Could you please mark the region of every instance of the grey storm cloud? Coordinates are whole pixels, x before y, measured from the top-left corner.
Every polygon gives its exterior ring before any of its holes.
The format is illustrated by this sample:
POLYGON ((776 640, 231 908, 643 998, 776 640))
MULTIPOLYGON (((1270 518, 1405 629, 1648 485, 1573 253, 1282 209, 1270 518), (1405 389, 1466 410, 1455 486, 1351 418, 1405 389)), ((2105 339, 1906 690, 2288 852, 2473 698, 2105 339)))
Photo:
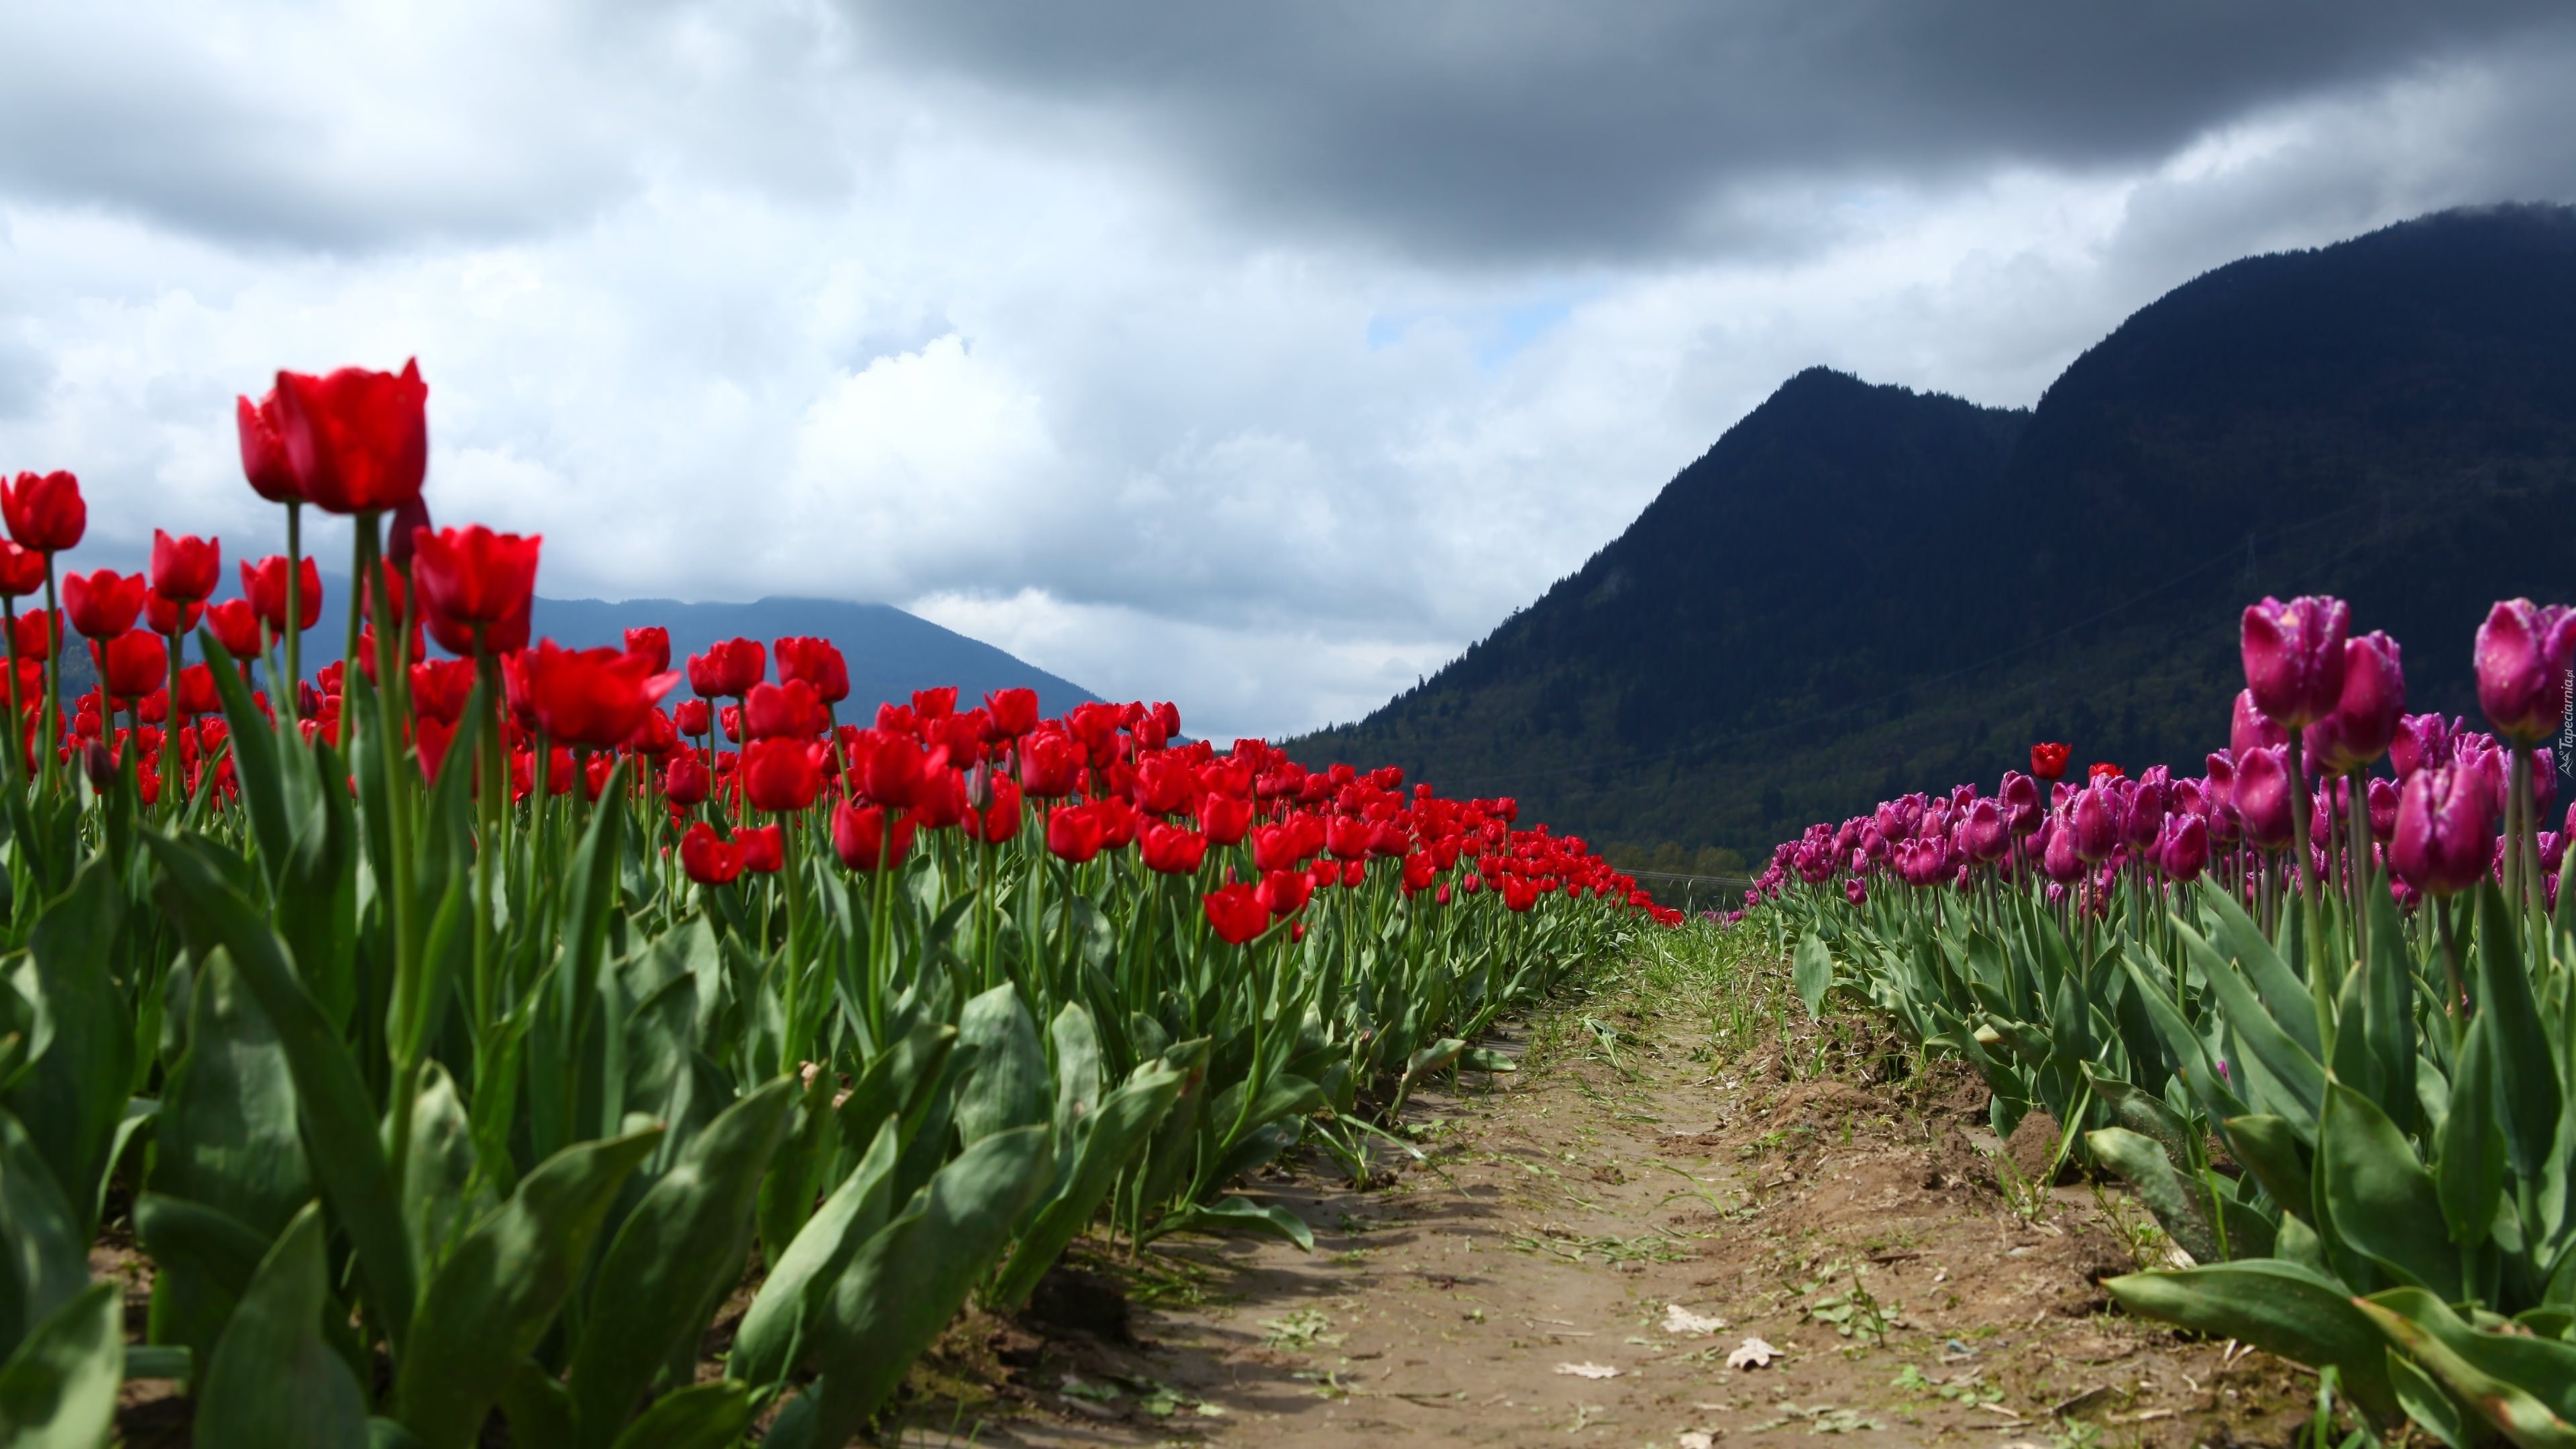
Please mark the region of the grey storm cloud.
POLYGON ((1750 193, 1787 177, 1858 184, 1902 174, 1913 183, 2013 163, 2072 169, 2147 162, 2234 118, 2459 62, 2576 48, 2576 9, 2552 0, 2310 0, 2126 4, 1967 0, 1560 0, 1287 5, 1160 0, 1036 6, 987 0, 854 0, 869 39, 911 59, 1019 89, 1143 114, 1149 134, 1207 185, 1256 215, 1305 214, 1412 249, 1454 258, 1606 257, 1792 242, 1805 225, 1766 211, 1750 193))

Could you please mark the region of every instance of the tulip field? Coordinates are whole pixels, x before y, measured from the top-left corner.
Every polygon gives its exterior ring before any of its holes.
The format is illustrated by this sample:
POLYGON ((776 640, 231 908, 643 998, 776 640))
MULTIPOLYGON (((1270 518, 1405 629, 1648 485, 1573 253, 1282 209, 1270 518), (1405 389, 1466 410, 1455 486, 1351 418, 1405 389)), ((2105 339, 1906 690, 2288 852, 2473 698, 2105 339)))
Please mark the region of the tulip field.
MULTIPOLYGON (((1674 918, 1577 840, 1519 824, 1511 800, 1448 800, 1390 770, 1306 769, 1259 741, 1190 741, 1173 706, 1088 704, 1042 719, 1033 692, 929 689, 855 713, 842 656, 823 639, 733 640, 674 667, 660 629, 630 629, 623 648, 568 649, 529 635, 540 539, 430 523, 425 384, 413 370, 291 375, 237 412, 246 481, 280 508, 282 552, 242 563, 229 599, 218 541, 156 534, 147 575, 71 567, 88 522, 74 475, 22 473, 4 484, 0 575, 19 748, 0 751, 6 933, 0 1035, 0 1445, 103 1444, 129 1380, 178 1384, 199 1445, 631 1446, 842 1445, 888 1407, 913 1362, 967 1305, 1009 1312, 1079 1236, 1130 1249, 1181 1232, 1308 1237, 1304 1222, 1234 1191, 1246 1174, 1302 1146, 1364 1174, 1370 1143, 1419 1084, 1463 1066, 1499 1068, 1479 1034, 1674 918), (299 528, 307 508, 352 518, 359 598, 327 604, 299 528), (149 1274, 148 1312, 91 1269, 94 1244, 130 1249, 149 1274), (302 668, 305 633, 341 627, 348 665, 302 668), (99 687, 66 698, 61 662, 86 648, 99 687), (700 1353, 722 1307, 747 1291, 719 1362, 700 1353)), ((2463 1085, 2450 1121, 2505 1122, 2507 1151, 2472 1145, 2513 1247, 2480 1237, 2458 1260, 2539 1304, 2552 1191, 2525 1169, 2567 1154, 2485 1086, 2463 1085)), ((1846 953, 2059 930, 1990 890, 1951 910, 1893 898, 1817 923, 1846 953)), ((2513 1026, 2429 1042, 2421 1082, 2551 1047, 2556 1029, 2526 1011, 2513 1026)), ((2464 934, 2482 992, 2530 940, 2492 900, 2464 934)), ((2411 962, 2421 930, 2388 925, 2371 962, 2411 962)), ((2312 1077, 2334 996, 2300 1018, 2312 1077)), ((2213 1008, 2185 984, 2178 1023, 2205 1030, 2213 1008)), ((2402 1093, 2373 1129, 2424 1130, 2402 1093)), ((2134 930, 2140 907, 2114 907, 2099 939, 2134 930)), ((2053 1093, 2069 1068, 2048 1067, 2017 1092, 2053 1093)))
POLYGON ((2352 1411, 2354 1444, 2411 1423, 2421 1442, 2576 1445, 2576 910, 2559 893, 2576 819, 2558 823, 2552 742, 2564 723, 2576 613, 2519 600, 2497 603, 2472 643, 2484 733, 2435 715, 2408 715, 2398 642, 2353 632, 2343 602, 2309 597, 2247 608, 2241 630, 2245 681, 2224 748, 2193 773, 2101 763, 2070 781, 2068 747, 2044 743, 1990 795, 1964 784, 1944 796, 1910 795, 1781 845, 1747 906, 1748 926, 1770 931, 1811 1008, 1837 990, 1882 1012, 1917 1049, 1965 1061, 1987 1087, 1999 1136, 2044 1111, 2058 1159, 2128 1183, 2171 1240, 2170 1268, 2115 1278, 2105 1286, 2132 1313, 2264 1349, 2317 1370, 2320 1393, 2352 1411))

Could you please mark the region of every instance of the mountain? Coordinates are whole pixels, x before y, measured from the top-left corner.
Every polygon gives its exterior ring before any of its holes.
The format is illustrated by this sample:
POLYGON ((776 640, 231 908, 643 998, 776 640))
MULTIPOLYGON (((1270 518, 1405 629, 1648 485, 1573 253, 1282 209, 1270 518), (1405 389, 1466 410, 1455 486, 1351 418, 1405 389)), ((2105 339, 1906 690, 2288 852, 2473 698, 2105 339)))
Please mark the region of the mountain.
MULTIPOLYGON (((1057 714, 1096 697, 1079 686, 1037 668, 1001 650, 888 605, 778 596, 749 603, 689 603, 661 598, 618 601, 537 597, 533 604, 532 633, 572 648, 620 645, 626 627, 659 625, 669 631, 674 665, 723 638, 750 637, 772 646, 778 637, 811 636, 831 639, 845 655, 853 693, 841 716, 846 720, 884 700, 905 701, 915 689, 956 685, 963 704, 977 703, 985 692, 1006 687, 1034 687, 1046 714, 1057 714)), ((304 663, 308 672, 337 658, 344 635, 348 575, 325 575, 323 621, 306 634, 304 663)))
POLYGON ((1812 369, 1790 379, 1669 484, 1623 534, 1436 675, 1359 722, 1291 742, 1304 759, 1389 759, 1447 791, 1517 795, 1533 813, 1646 861, 1754 859, 1807 819, 1840 818, 1891 792, 1997 779, 2038 738, 2068 739, 2081 759, 2191 766, 2224 740, 2242 605, 2267 593, 2331 592, 2351 600, 2357 628, 2384 628, 2405 647, 2412 706, 2474 715, 2470 636, 2497 597, 2567 598, 2576 563, 2576 209, 2519 206, 2444 212, 2321 249, 2249 258, 2209 272, 2146 306, 2070 365, 2030 410, 1999 410, 1812 369))

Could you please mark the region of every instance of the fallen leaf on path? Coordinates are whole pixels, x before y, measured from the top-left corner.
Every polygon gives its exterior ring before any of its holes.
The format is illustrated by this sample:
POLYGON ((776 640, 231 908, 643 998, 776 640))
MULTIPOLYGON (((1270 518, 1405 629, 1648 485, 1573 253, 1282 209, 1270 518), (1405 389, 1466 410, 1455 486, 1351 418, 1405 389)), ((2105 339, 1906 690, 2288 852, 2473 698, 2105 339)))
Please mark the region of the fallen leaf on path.
POLYGON ((1607 1379, 1619 1376, 1622 1371, 1614 1367, 1588 1362, 1578 1363, 1560 1363, 1554 1368, 1554 1373, 1592 1379, 1607 1379))
POLYGON ((1676 1449, 1714 1449, 1715 1439, 1711 1431, 1699 1430, 1681 1432, 1676 1438, 1676 1449))
POLYGON ((1740 1346, 1729 1354, 1727 1361, 1729 1367, 1739 1369, 1768 1366, 1781 1351, 1758 1337, 1747 1337, 1740 1346))
POLYGON ((1668 1333, 1706 1336, 1731 1326, 1724 1317, 1712 1314, 1705 1315, 1694 1312, 1677 1303, 1669 1303, 1662 1327, 1668 1333))

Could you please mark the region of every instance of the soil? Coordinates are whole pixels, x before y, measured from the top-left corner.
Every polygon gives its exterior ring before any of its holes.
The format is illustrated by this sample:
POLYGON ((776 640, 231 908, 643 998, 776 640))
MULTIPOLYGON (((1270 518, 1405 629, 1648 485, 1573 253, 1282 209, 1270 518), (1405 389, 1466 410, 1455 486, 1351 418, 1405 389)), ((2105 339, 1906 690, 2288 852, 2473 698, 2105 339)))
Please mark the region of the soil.
POLYGON ((2308 1426, 2318 1385, 2310 1371, 2236 1344, 2201 1341, 2115 1310, 2098 1283, 2170 1251, 2134 1200, 2104 1184, 2038 1185, 2056 1141, 2024 1172, 1998 1175, 1985 1091, 1961 1069, 1912 1065, 1857 1018, 1772 1032, 1743 1054, 1712 1054, 1689 1027, 1639 1016, 1635 998, 1578 1004, 1492 1043, 1526 1056, 1523 1069, 1417 1098, 1403 1124, 1422 1161, 1389 1151, 1370 1183, 1356 1187, 1318 1155, 1270 1171, 1244 1195, 1287 1207, 1313 1228, 1314 1252, 1267 1240, 1165 1239, 1132 1256, 1124 1244, 1088 1243, 1018 1322, 970 1316, 918 1371, 884 1441, 908 1444, 1375 1446, 1414 1444, 1782 1445, 1830 1434, 1857 1444, 1958 1444, 2008 1449, 2292 1443, 2308 1426), (1756 1339, 1773 1351, 1758 1367, 1740 1352, 1756 1339), (1613 1034, 1564 1029, 1569 1016, 1613 1034))

